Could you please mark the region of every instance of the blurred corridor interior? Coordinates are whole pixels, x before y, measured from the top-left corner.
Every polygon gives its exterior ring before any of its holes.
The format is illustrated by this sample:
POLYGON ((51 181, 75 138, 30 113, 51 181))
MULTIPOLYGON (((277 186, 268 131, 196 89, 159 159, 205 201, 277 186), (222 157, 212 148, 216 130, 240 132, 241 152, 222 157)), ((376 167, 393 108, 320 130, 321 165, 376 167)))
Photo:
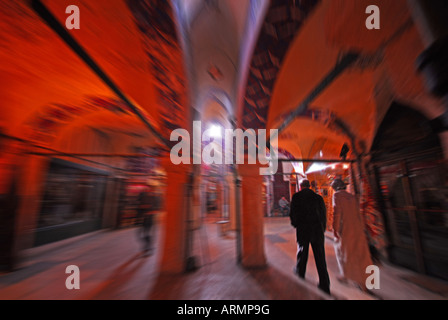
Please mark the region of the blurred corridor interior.
POLYGON ((264 226, 266 219, 289 219, 289 203, 304 179, 311 181, 311 188, 323 197, 327 208, 327 233, 332 231, 333 208, 331 182, 340 177, 348 186, 348 191, 357 197, 372 258, 436 279, 448 282, 448 19, 447 0, 94 0, 0 0, 0 219, 0 272, 14 272, 22 267, 28 250, 101 230, 121 231, 138 225, 139 194, 150 189, 158 236, 157 270, 162 274, 181 274, 202 268, 198 253, 206 240, 199 236, 204 225, 212 220, 218 237, 234 234, 235 255, 226 260, 236 268, 262 268, 268 265, 264 226), (274 155, 278 151, 278 171, 270 176, 258 174, 264 164, 242 163, 222 164, 172 163, 170 153, 177 142, 170 137, 173 130, 184 129, 193 136, 193 121, 201 121, 200 138, 208 130, 211 138, 189 147, 187 160, 206 149, 221 159, 227 151, 234 157, 236 150, 224 144, 224 129, 259 130, 279 130, 275 144, 252 146, 274 155), (381 10, 380 29, 366 29, 366 7, 373 4, 381 10), (67 29, 68 5, 79 7, 79 29, 67 29))

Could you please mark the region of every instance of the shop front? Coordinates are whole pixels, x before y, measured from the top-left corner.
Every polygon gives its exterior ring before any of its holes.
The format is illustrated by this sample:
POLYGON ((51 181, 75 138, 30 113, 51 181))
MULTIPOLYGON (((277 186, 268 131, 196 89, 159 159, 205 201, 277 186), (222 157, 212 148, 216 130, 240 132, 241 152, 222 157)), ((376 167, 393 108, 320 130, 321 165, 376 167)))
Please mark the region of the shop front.
POLYGON ((100 229, 102 222, 103 208, 106 188, 109 172, 58 159, 52 159, 49 168, 46 178, 41 205, 38 217, 37 226, 35 234, 34 246, 38 246, 100 229))
POLYGON ((376 181, 379 204, 384 215, 388 240, 388 255, 391 262, 422 273, 448 280, 448 188, 447 163, 443 159, 442 149, 437 135, 433 130, 429 121, 422 115, 412 109, 395 104, 389 112, 379 130, 372 149, 372 161, 371 170, 376 181))

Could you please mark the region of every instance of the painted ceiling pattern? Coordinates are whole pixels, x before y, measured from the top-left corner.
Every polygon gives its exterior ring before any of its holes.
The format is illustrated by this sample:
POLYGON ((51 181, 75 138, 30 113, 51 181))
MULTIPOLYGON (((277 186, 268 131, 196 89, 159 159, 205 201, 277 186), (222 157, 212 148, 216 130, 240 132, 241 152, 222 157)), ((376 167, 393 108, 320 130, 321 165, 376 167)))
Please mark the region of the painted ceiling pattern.
MULTIPOLYGON (((31 115, 25 123, 25 135, 29 140, 44 145, 50 145, 59 134, 63 127, 80 118, 82 118, 94 113, 106 110, 116 114, 132 117, 133 115, 132 110, 125 103, 120 100, 108 97, 90 96, 86 96, 83 103, 76 105, 71 105, 56 103, 51 103, 40 108, 31 115)), ((138 109, 144 116, 149 117, 143 109, 138 109)))
POLYGON ((265 128, 267 121, 269 106, 276 79, 284 59, 291 43, 306 19, 320 1, 321 0, 292 0, 288 1, 280 0, 272 0, 269 8, 252 58, 244 101, 242 124, 244 129, 258 129, 265 128))
MULTIPOLYGON (((147 85, 155 85, 157 93, 157 103, 158 107, 153 109, 157 113, 156 117, 141 108, 135 106, 146 119, 159 119, 158 126, 162 132, 169 132, 175 128, 184 127, 186 116, 185 81, 183 65, 182 51, 178 43, 171 7, 169 1, 159 0, 127 0, 127 4, 141 35, 144 48, 148 58, 149 71, 153 74, 156 80, 153 84, 147 85)), ((83 117, 93 112, 106 110, 126 116, 133 116, 133 111, 121 100, 108 97, 92 96, 84 96, 84 102, 78 105, 73 105, 50 103, 33 113, 26 123, 27 139, 47 145, 51 144, 62 128, 78 118, 83 117)))
POLYGON ((158 158, 157 159, 158 154, 158 150, 154 150, 153 148, 135 147, 132 151, 133 153, 142 155, 139 157, 130 157, 126 158, 125 170, 132 173, 143 174, 153 174, 155 169, 160 165, 158 158))
MULTIPOLYGON (((301 114, 297 116, 297 119, 306 119, 320 124, 324 127, 329 129, 338 135, 347 136, 347 132, 340 126, 342 120, 338 118, 335 113, 327 109, 321 109, 314 107, 315 108, 310 108, 301 114)), ((291 131, 285 130, 278 135, 282 139, 297 140, 301 133, 298 131, 291 131)), ((279 124, 286 120, 290 113, 286 113, 279 116, 275 119, 275 123, 279 124)))
POLYGON ((130 10, 141 33, 145 51, 148 56, 148 63, 150 67, 150 71, 154 76, 156 80, 154 84, 158 94, 158 111, 161 118, 160 128, 166 132, 170 132, 175 129, 184 127, 187 118, 186 109, 187 102, 186 97, 186 82, 183 64, 183 53, 177 37, 176 29, 173 12, 169 1, 163 0, 128 0, 127 3, 130 10))

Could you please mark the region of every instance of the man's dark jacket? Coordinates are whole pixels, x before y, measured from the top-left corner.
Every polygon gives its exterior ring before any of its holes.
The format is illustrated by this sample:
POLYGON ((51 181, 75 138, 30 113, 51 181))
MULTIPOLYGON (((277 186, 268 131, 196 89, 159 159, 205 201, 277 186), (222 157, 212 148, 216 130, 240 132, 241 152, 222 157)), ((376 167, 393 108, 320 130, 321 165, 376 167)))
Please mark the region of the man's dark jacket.
POLYGON ((297 233, 305 233, 321 231, 323 235, 326 228, 326 207, 323 198, 310 189, 306 188, 294 195, 291 202, 290 213, 291 224, 297 229, 297 233))

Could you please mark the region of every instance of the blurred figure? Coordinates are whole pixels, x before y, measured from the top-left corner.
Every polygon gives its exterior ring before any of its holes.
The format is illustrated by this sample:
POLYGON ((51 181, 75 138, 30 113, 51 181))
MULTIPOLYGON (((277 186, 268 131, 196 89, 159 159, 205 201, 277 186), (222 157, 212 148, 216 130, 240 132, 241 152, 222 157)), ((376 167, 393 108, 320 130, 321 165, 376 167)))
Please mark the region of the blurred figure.
POLYGON ((137 224, 141 225, 138 229, 138 236, 143 245, 143 251, 146 253, 151 253, 153 249, 151 246, 152 242, 151 234, 154 221, 155 206, 154 205, 154 198, 149 187, 142 191, 139 195, 137 200, 138 204, 137 213, 137 224))
POLYGON ((356 197, 346 191, 346 185, 341 179, 337 179, 331 184, 335 192, 333 196, 334 217, 333 223, 335 251, 341 275, 337 279, 342 282, 347 282, 350 280, 356 283, 363 291, 368 292, 365 285, 366 275, 365 271, 368 266, 373 264, 371 259, 364 229, 364 223, 362 219, 356 197))
POLYGON ((297 264, 294 271, 300 278, 305 278, 306 269, 310 243, 313 250, 315 261, 319 276, 319 288, 330 295, 330 281, 327 269, 325 254, 325 241, 324 234, 326 227, 326 208, 323 198, 310 189, 310 183, 307 179, 300 184, 301 190, 292 197, 290 215, 291 223, 296 229, 296 234, 298 246, 297 257, 297 264))
POLYGON ((279 206, 283 217, 289 213, 289 203, 284 196, 279 200, 279 206))

